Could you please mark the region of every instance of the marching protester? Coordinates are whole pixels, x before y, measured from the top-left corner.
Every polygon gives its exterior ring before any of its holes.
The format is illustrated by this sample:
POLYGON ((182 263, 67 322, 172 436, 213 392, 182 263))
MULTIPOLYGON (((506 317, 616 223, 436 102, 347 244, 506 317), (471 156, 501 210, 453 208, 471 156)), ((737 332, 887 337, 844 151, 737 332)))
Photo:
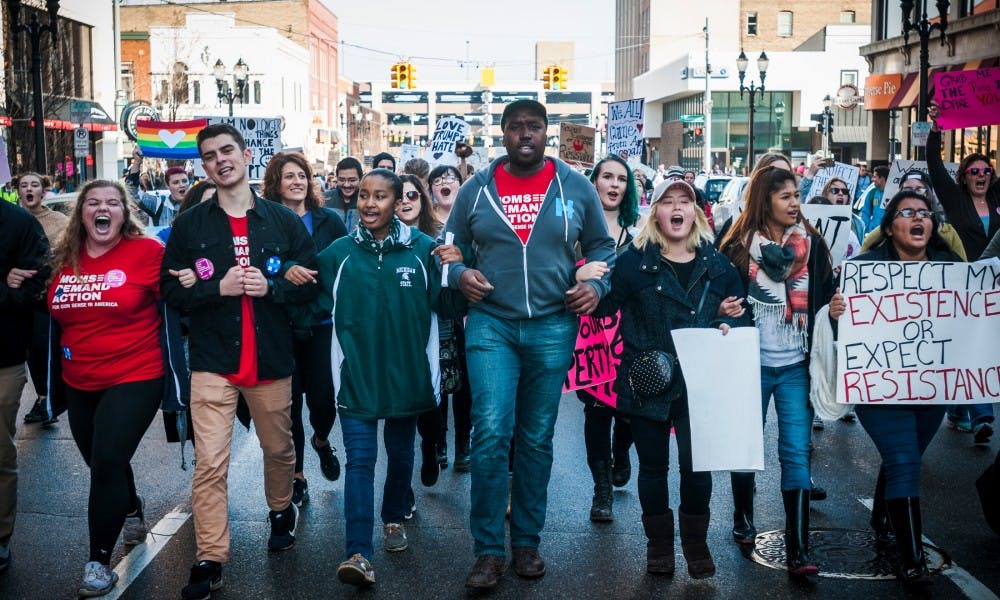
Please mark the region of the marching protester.
POLYGON ((742 306, 743 285, 733 265, 713 247, 711 229, 703 212, 697 206, 694 191, 686 182, 666 179, 653 190, 650 215, 645 225, 618 260, 611 276, 611 289, 598 306, 597 315, 607 315, 621 309, 620 326, 624 348, 614 387, 618 412, 629 416, 639 459, 638 488, 643 527, 647 537, 647 573, 673 575, 675 568, 674 545, 674 514, 669 505, 668 482, 670 429, 676 432, 680 470, 680 505, 678 516, 682 549, 691 578, 700 579, 715 575, 715 565, 707 544, 712 477, 710 471, 692 472, 691 435, 686 390, 678 368, 673 380, 667 382, 662 371, 648 384, 632 376, 640 371, 642 362, 666 352, 676 356, 670 329, 693 327, 718 327, 725 334, 746 311, 742 306))
MULTIPOLYGON (((24 417, 24 423, 33 423, 40 422, 46 425, 55 422, 49 420, 46 404, 48 379, 48 348, 49 342, 48 315, 38 306, 32 316, 33 325, 28 355, 28 367, 37 398, 32 408, 24 417)), ((21 206, 30 212, 41 224, 46 236, 50 248, 55 248, 69 221, 66 215, 43 205, 42 201, 45 193, 42 176, 32 172, 26 172, 17 177, 17 190, 21 206)))
POLYGON ((358 186, 363 173, 363 166, 356 158, 348 156, 340 160, 335 167, 336 186, 324 192, 324 207, 334 210, 344 223, 349 232, 353 231, 357 224, 357 208, 358 186))
POLYGON ((98 180, 83 185, 65 232, 54 252, 53 275, 47 294, 49 311, 61 330, 61 336, 52 340, 62 353, 53 356, 52 373, 61 372, 61 381, 65 383, 64 398, 73 438, 91 472, 88 511, 90 551, 78 592, 82 597, 107 594, 119 579, 109 565, 120 532, 128 546, 143 542, 146 536, 142 500, 138 495, 130 461, 163 400, 165 367, 160 343, 159 270, 164 248, 159 241, 145 237, 143 226, 135 219, 126 189, 117 182, 98 180))
POLYGON ((403 174, 408 174, 413 175, 419 178, 426 188, 429 182, 428 179, 429 178, 430 166, 428 162, 421 158, 414 158, 407 161, 403 168, 403 174))
POLYGON ((26 383, 25 363, 32 338, 32 322, 36 306, 45 290, 50 271, 49 260, 50 247, 41 224, 26 210, 10 202, 0 201, 0 331, 5 332, 0 338, 0 573, 8 568, 11 562, 10 543, 14 528, 17 506, 17 487, 18 479, 16 435, 16 420, 23 389, 26 383))
MULTIPOLYGON (((295 452, 295 468, 293 484, 292 503, 299 507, 309 500, 308 483, 303 471, 305 438, 302 414, 303 394, 309 409, 309 418, 313 431, 309 445, 318 453, 322 475, 330 481, 336 481, 340 475, 340 464, 329 438, 336 418, 331 366, 327 356, 332 337, 332 324, 328 317, 314 324, 299 324, 295 331, 294 348, 295 370, 292 379, 292 402, 291 407, 292 433, 295 452)), ((311 237, 317 252, 348 233, 343 222, 333 210, 321 206, 311 168, 305 156, 296 152, 279 152, 268 162, 263 181, 263 193, 265 198, 279 202, 299 216, 311 237)), ((301 265, 293 265, 285 273, 285 279, 297 285, 315 285, 315 273, 301 265)))
POLYGON ((386 552, 406 551, 408 542, 403 524, 413 466, 413 449, 417 416, 435 408, 437 359, 436 316, 442 276, 433 255, 435 241, 418 230, 403 224, 394 214, 403 196, 403 181, 389 170, 377 169, 366 174, 360 183, 358 227, 350 236, 337 240, 318 255, 320 296, 315 304, 315 311, 332 315, 334 336, 328 352, 334 368, 333 379, 347 459, 344 490, 345 534, 345 559, 336 571, 341 582, 360 586, 374 584, 372 529, 374 518, 374 481, 379 421, 384 421, 383 440, 388 459, 381 514, 386 552), (391 352, 384 347, 386 340, 393 340, 391 352))
MULTIPOLYGON (((590 511, 590 520, 598 522, 613 521, 613 504, 612 485, 619 487, 626 485, 631 475, 631 466, 629 454, 633 439, 628 421, 617 415, 616 410, 600 401, 585 389, 577 390, 577 396, 584 404, 584 438, 588 463, 594 483, 594 494, 590 511)), ((616 156, 609 156, 596 164, 590 176, 602 205, 604 219, 610 235, 616 242, 616 251, 619 255, 625 251, 634 236, 634 228, 639 219, 638 193, 632 172, 625 161, 616 156)))
POLYGON ((881 218, 884 213, 884 190, 889 174, 889 166, 880 165, 873 169, 871 184, 861 192, 859 216, 865 229, 865 235, 879 229, 881 218))
MULTIPOLYGON (((809 451, 812 416, 809 401, 808 352, 815 314, 823 305, 830 304, 830 317, 834 322, 844 311, 843 297, 835 292, 830 255, 822 236, 801 215, 799 194, 793 173, 783 168, 756 169, 748 185, 745 207, 721 243, 721 251, 729 257, 743 280, 750 312, 760 333, 762 414, 765 421, 772 394, 778 418, 781 489, 786 518, 785 537, 787 568, 792 576, 814 575, 819 572, 808 552, 809 511, 811 486, 809 451)), ((753 524, 752 505, 754 479, 751 473, 733 479, 735 512, 733 535, 737 542, 753 544, 756 531, 753 524)))
MULTIPOLYGON (((453 469, 458 472, 467 472, 470 468, 471 396, 465 350, 465 324, 463 318, 443 318, 438 321, 441 344, 441 398, 440 407, 442 430, 437 446, 438 464, 445 469, 448 464, 447 430, 448 426, 448 407, 451 403, 454 422, 454 454, 453 469)), ((431 196, 437 221, 446 224, 463 180, 459 168, 448 165, 440 165, 431 170, 429 176, 431 196)))
MULTIPOLYGON (((194 206, 211 197, 215 194, 216 186, 213 182, 206 180, 202 180, 188 189, 181 203, 178 214, 182 213, 194 206)), ((157 231, 156 236, 165 244, 168 242, 170 233, 172 229, 172 224, 157 231)), ((191 270, 192 276, 194 273, 193 268, 191 270)))
POLYGON ((508 454, 512 436, 516 436, 511 497, 510 530, 514 572, 523 578, 543 577, 547 566, 537 552, 544 523, 552 461, 552 440, 562 385, 571 360, 578 324, 577 314, 590 314, 607 290, 606 278, 580 283, 574 281, 575 261, 573 247, 578 241, 586 261, 602 261, 614 267, 614 241, 608 234, 596 190, 585 178, 561 161, 545 157, 547 117, 544 105, 532 100, 519 100, 506 105, 500 121, 506 154, 461 187, 446 228, 476 268, 458 262, 449 269, 449 286, 460 289, 470 303, 466 327, 466 349, 473 400, 471 509, 470 520, 476 560, 465 582, 472 589, 493 589, 506 569, 505 518, 508 481, 508 454))
MULTIPOLYGON (((927 582, 929 574, 923 552, 920 501, 920 479, 921 457, 939 428, 947 406, 910 403, 906 405, 858 404, 856 410, 859 420, 875 444, 882 459, 874 496, 871 524, 881 545, 890 544, 889 532, 891 527, 902 563, 897 576, 907 584, 927 582)), ((961 261, 938 234, 938 221, 926 196, 911 190, 902 190, 893 197, 886 207, 880 227, 884 238, 873 249, 859 256, 855 260, 896 261, 961 261)))
POLYGON ((372 168, 374 169, 383 168, 395 172, 396 164, 395 158, 389 152, 381 152, 372 157, 372 168))
POLYGON ((190 182, 186 170, 182 167, 177 166, 168 168, 164 174, 164 180, 167 190, 148 190, 140 185, 140 169, 143 157, 140 147, 136 146, 133 152, 131 165, 125 179, 125 184, 136 200, 140 209, 149 217, 151 226, 158 227, 169 226, 179 211, 190 182))
POLYGON ((196 143, 207 174, 217 185, 215 196, 185 211, 173 224, 160 273, 160 283, 165 301, 190 317, 191 413, 194 429, 196 463, 192 487, 192 495, 197 557, 181 597, 188 599, 204 598, 222 586, 222 565, 230 557, 227 480, 234 420, 239 394, 245 397, 264 456, 264 486, 271 532, 268 542, 269 551, 283 551, 294 546, 295 509, 291 502, 295 459, 290 417, 292 377, 294 369, 293 334, 285 306, 309 301, 317 291, 315 284, 298 286, 278 275, 288 261, 309 268, 315 265, 315 247, 303 222, 294 212, 278 204, 260 199, 249 186, 246 168, 253 156, 241 133, 231 125, 210 125, 199 132, 196 143), (185 287, 177 276, 182 269, 194 269, 198 278, 192 287, 185 287))

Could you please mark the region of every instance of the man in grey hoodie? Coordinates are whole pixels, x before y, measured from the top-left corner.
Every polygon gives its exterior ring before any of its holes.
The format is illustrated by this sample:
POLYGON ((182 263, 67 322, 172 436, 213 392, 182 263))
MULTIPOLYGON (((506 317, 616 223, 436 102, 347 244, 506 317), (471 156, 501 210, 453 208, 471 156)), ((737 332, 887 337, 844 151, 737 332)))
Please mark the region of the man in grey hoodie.
POLYGON ((612 267, 616 256, 614 240, 609 236, 598 196, 589 181, 560 160, 544 157, 548 120, 544 106, 530 99, 507 104, 500 122, 507 154, 465 183, 459 192, 446 228, 468 256, 467 264, 450 264, 449 285, 459 288, 471 304, 466 326, 467 359, 472 393, 471 506, 470 523, 477 560, 466 580, 467 588, 492 589, 506 569, 504 521, 508 488, 508 454, 512 438, 516 439, 511 490, 510 529, 514 571, 523 578, 542 577, 546 564, 537 552, 544 523, 552 458, 552 438, 563 382, 571 361, 578 325, 578 316, 591 313, 609 287, 608 276, 583 283, 575 282, 576 244, 588 262, 603 261, 612 267))

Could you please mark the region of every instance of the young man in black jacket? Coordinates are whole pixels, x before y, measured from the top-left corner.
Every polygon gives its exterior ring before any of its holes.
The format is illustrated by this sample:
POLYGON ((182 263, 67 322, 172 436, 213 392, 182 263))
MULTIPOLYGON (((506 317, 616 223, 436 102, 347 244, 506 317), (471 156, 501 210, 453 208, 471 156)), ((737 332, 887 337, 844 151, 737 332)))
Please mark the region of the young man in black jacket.
POLYGON ((0 201, 0 329, 3 333, 0 337, 0 571, 6 569, 10 562, 9 542, 13 532, 16 510, 17 488, 17 461, 15 441, 17 413, 23 388, 26 382, 25 363, 32 330, 32 305, 44 290, 50 269, 48 265, 49 245, 40 223, 28 212, 15 204, 0 201))
POLYGON ((222 585, 221 568, 230 555, 227 501, 227 478, 233 427, 239 394, 246 399, 264 455, 265 489, 271 528, 268 550, 282 551, 294 546, 295 511, 291 503, 294 453, 291 429, 291 376, 294 370, 292 346, 293 336, 285 306, 309 301, 317 293, 314 285, 296 286, 279 275, 288 260, 314 269, 315 247, 299 216, 282 205, 261 200, 249 187, 246 168, 252 157, 240 132, 227 124, 206 126, 196 138, 207 175, 218 185, 216 195, 180 215, 174 223, 161 270, 161 288, 165 300, 190 316, 191 413, 194 427, 196 459, 192 496, 197 554, 188 585, 182 591, 183 598, 203 598, 222 585), (194 269, 195 282, 186 287, 178 276, 184 269, 194 269))

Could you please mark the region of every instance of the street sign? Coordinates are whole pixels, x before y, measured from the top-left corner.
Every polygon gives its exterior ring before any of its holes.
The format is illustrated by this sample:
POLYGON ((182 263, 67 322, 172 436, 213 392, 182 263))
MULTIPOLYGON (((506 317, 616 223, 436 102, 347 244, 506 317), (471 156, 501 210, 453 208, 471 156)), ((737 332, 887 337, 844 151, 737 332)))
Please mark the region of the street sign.
POLYGON ((90 151, 89 145, 89 131, 84 127, 79 127, 74 130, 74 156, 77 158, 84 158, 89 155, 90 151))
POLYGON ((683 123, 704 123, 705 118, 704 115, 693 115, 681 114, 679 120, 683 123))

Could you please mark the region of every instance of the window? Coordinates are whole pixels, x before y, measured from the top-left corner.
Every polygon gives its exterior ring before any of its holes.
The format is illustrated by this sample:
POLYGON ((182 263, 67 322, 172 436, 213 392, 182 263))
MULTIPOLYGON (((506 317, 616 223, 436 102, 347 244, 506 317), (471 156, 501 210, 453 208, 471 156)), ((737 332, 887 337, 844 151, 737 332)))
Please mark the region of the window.
POLYGON ((757 15, 756 11, 751 13, 747 13, 746 18, 746 36, 757 36, 757 15))
POLYGON ((134 100, 134 66, 132 62, 122 62, 122 68, 121 72, 122 86, 125 96, 128 101, 134 100))
POLYGON ((859 73, 855 70, 840 70, 840 84, 843 85, 847 84, 856 85, 858 84, 858 77, 859 73))
POLYGON ((188 91, 188 68, 186 64, 182 62, 176 62, 173 67, 173 74, 171 84, 173 92, 173 102, 177 104, 185 104, 189 102, 188 91))
POLYGON ((253 82, 253 100, 255 104, 261 104, 261 83, 258 79, 253 82))
POLYGON ((197 104, 201 104, 201 81, 194 81, 192 84, 192 89, 193 103, 197 105, 197 104))
POLYGON ((856 15, 855 11, 840 11, 840 24, 852 24, 856 22, 856 15))
POLYGON ((793 13, 790 11, 778 11, 777 28, 777 35, 780 37, 791 37, 793 34, 793 13))

